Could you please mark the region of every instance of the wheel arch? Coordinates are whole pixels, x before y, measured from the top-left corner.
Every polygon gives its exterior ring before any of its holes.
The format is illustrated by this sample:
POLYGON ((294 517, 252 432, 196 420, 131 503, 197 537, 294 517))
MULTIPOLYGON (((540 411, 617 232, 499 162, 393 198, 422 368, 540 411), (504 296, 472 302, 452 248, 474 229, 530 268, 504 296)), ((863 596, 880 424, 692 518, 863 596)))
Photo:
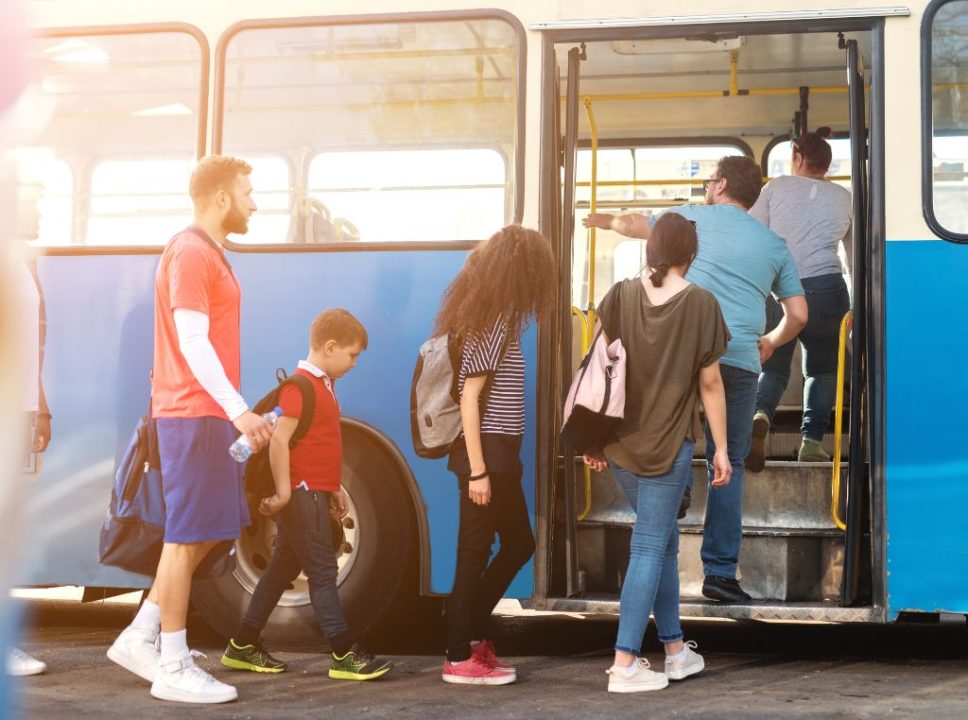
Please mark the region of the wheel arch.
POLYGON ((340 421, 344 432, 344 438, 348 439, 355 435, 360 435, 376 443, 396 470, 397 481, 402 483, 409 499, 417 529, 417 543, 418 591, 420 595, 430 595, 430 537, 425 503, 422 494, 414 476, 406 460, 393 440, 369 423, 354 418, 344 417, 340 421))

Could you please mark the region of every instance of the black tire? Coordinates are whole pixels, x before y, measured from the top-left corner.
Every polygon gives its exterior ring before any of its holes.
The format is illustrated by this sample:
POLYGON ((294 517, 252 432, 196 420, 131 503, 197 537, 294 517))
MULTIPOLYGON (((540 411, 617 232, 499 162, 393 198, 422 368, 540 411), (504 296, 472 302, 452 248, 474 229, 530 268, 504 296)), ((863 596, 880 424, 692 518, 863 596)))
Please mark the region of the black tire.
MULTIPOLYGON (((412 505, 395 465, 379 443, 359 430, 343 425, 344 453, 342 483, 355 509, 353 563, 339 581, 339 593, 346 620, 358 636, 390 615, 402 592, 416 587, 416 581, 406 577, 418 564, 414 555, 418 547, 412 505)), ((264 517, 254 512, 252 525, 236 545, 239 555, 239 566, 235 572, 219 578, 194 582, 192 593, 193 605, 204 620, 222 636, 229 637, 237 631, 239 621, 248 606, 258 566, 264 569, 271 554, 268 539, 275 527, 264 517)), ((273 648, 319 648, 324 642, 307 595, 286 597, 273 612, 262 637, 273 648)))

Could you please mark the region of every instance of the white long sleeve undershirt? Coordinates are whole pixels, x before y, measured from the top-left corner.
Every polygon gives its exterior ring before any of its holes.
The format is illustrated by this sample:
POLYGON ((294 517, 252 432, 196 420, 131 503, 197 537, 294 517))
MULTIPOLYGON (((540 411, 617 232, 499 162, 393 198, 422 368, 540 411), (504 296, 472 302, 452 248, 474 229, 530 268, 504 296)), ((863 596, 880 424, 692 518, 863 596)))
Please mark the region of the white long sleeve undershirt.
POLYGON ((209 338, 209 316, 202 312, 176 307, 173 314, 180 350, 190 369, 201 386, 219 405, 230 420, 234 420, 249 409, 242 397, 231 384, 209 338))

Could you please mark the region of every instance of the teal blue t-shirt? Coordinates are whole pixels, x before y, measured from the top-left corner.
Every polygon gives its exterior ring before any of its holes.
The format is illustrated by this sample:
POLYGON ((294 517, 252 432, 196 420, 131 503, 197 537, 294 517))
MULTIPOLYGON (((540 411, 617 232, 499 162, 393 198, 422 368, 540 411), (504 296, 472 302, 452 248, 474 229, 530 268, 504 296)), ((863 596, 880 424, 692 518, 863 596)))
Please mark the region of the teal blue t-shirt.
MULTIPOLYGON (((734 205, 685 205, 666 211, 675 212, 696 223, 699 246, 698 254, 686 277, 691 282, 710 291, 718 301, 732 338, 719 362, 758 374, 761 369, 757 342, 765 329, 765 301, 770 292, 779 300, 803 294, 795 262, 784 240, 745 211, 734 205)), ((650 226, 659 218, 658 214, 650 217, 650 226)))

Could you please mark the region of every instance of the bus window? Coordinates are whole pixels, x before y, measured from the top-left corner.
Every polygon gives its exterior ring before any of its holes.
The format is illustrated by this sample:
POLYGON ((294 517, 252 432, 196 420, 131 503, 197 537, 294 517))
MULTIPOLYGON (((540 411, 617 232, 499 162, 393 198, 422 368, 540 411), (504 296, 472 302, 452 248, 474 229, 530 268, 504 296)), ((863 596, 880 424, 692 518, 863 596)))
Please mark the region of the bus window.
POLYGON ((33 147, 16 149, 12 154, 16 167, 19 203, 29 203, 30 207, 17 208, 27 220, 26 225, 18 223, 17 234, 35 245, 67 245, 71 243, 73 215, 73 174, 67 162, 55 156, 50 149, 33 147))
POLYGON ((189 164, 199 149, 200 109, 204 54, 198 38, 187 32, 147 30, 106 31, 102 34, 66 35, 60 32, 32 39, 31 53, 36 85, 49 104, 49 117, 34 141, 36 148, 56 158, 44 183, 40 201, 40 236, 37 244, 45 246, 138 245, 162 244, 174 230, 171 224, 154 225, 160 218, 181 223, 189 164), (168 197, 176 188, 181 198, 168 197))
POLYGON ((108 160, 100 163, 93 169, 90 182, 90 204, 88 214, 86 236, 90 244, 105 245, 164 245, 176 230, 191 224, 192 209, 187 190, 193 159, 186 157, 181 159, 108 160))
MULTIPOLYGON (((831 145, 832 157, 831 165, 827 174, 832 181, 850 190, 851 160, 850 139, 846 137, 837 137, 826 140, 831 145)), ((772 178, 791 174, 792 152, 792 143, 788 140, 774 145, 770 151, 767 160, 767 169, 768 177, 772 178)))
POLYGON ((515 28, 503 19, 469 18, 457 20, 360 24, 310 25, 261 27, 253 20, 223 40, 221 118, 216 118, 216 140, 225 152, 245 157, 254 149, 274 152, 304 164, 293 187, 291 234, 245 239, 254 242, 401 241, 484 239, 516 217, 514 179, 520 41, 515 28))
POLYGON ((940 232, 958 236, 959 241, 968 239, 968 114, 964 97, 968 76, 968 45, 964 42, 968 32, 968 0, 954 0, 934 5, 936 9, 932 17, 929 8, 931 67, 931 112, 932 124, 929 150, 924 160, 930 164, 931 189, 932 201, 926 211, 933 216, 935 229, 940 232))
POLYGON ((500 225, 504 216, 506 167, 503 157, 497 151, 486 149, 446 149, 442 150, 407 150, 360 152, 326 152, 314 157, 309 167, 309 193, 328 208, 334 221, 352 218, 360 239, 400 241, 470 239, 489 237, 500 225), (420 222, 400 221, 419 216, 420 222), (379 213, 369 212, 374 207, 381 208, 379 213))
MULTIPOLYGON (((600 147, 598 151, 596 204, 598 211, 611 213, 638 212, 649 214, 688 202, 704 202, 702 182, 712 174, 719 159, 724 156, 746 154, 739 145, 721 144, 685 144, 610 146, 600 147)), ((589 298, 589 253, 588 232, 582 228, 581 219, 590 211, 591 149, 581 148, 577 156, 576 231, 573 256, 572 291, 572 304, 584 309, 590 300, 597 304, 614 282, 637 274, 644 263, 645 253, 644 244, 637 240, 628 240, 610 231, 597 230, 594 298, 589 298)))

